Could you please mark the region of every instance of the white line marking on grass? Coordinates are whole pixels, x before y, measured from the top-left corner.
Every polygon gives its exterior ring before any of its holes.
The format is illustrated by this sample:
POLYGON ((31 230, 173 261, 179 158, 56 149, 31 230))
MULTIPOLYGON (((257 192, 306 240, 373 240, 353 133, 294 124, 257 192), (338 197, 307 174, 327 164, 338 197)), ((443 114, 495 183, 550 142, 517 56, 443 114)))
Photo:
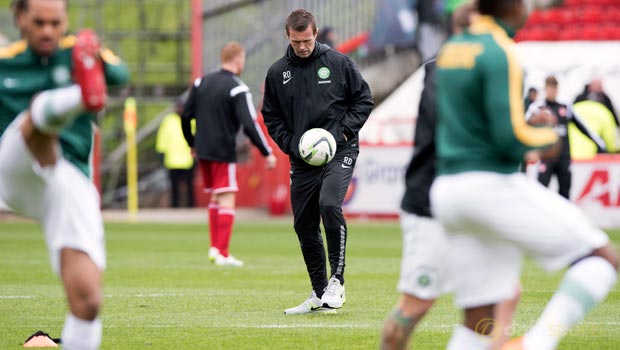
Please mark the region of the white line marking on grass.
POLYGON ((152 293, 150 294, 136 294, 132 296, 135 297, 149 297, 153 298, 158 297, 172 297, 183 296, 183 294, 169 293, 152 293))
POLYGON ((287 329, 304 328, 346 328, 350 329, 359 328, 364 329, 377 328, 377 325, 363 324, 358 325, 350 324, 333 325, 317 324, 284 325, 272 324, 274 325, 225 325, 203 326, 192 324, 155 324, 151 325, 141 325, 137 326, 127 325, 106 325, 106 328, 193 328, 197 327, 204 328, 213 328, 217 329, 230 328, 253 329, 282 329, 289 328, 287 329))
POLYGON ((148 298, 169 297, 178 297, 185 296, 185 294, 173 293, 152 293, 148 294, 130 294, 132 295, 126 294, 107 294, 103 296, 106 298, 115 298, 126 297, 135 298, 133 297, 142 298, 148 298))
POLYGON ((0 299, 29 299, 36 298, 33 296, 4 296, 0 295, 0 299))
POLYGON ((282 325, 275 324, 271 325, 236 325, 222 328, 244 328, 275 329, 298 328, 352 328, 375 328, 378 326, 367 324, 338 324, 334 325, 316 324, 311 324, 289 325, 282 325))
MULTIPOLYGON (((273 324, 251 325, 216 325, 208 326, 192 324, 162 324, 140 325, 114 325, 108 324, 106 328, 197 328, 227 329, 231 328, 246 329, 302 329, 321 328, 344 329, 374 329, 380 327, 380 325, 374 324, 335 324, 331 325, 323 324, 273 324)), ((455 328, 456 324, 446 324, 428 325, 420 328, 418 331, 443 330, 455 328)), ((580 325, 615 326, 620 325, 620 322, 585 322, 580 325)))
MULTIPOLYGON (((241 329, 296 329, 313 328, 354 329, 373 329, 380 328, 382 325, 364 324, 337 324, 333 325, 319 324, 303 324, 295 325, 279 324, 247 325, 218 325, 208 326, 193 324, 162 324, 140 325, 120 325, 106 324, 105 328, 139 328, 143 329, 154 328, 201 328, 224 329, 232 329, 236 328, 241 329)), ((443 331, 453 329, 457 324, 439 324, 437 325, 427 325, 423 327, 420 327, 419 332, 423 332, 435 330, 439 330, 443 331)), ((582 326, 586 325, 607 326, 616 326, 620 325, 620 322, 587 322, 581 324, 582 326)))
POLYGON ((600 322, 592 321, 590 322, 582 322, 578 324, 585 325, 606 325, 615 326, 620 325, 620 322, 600 322))

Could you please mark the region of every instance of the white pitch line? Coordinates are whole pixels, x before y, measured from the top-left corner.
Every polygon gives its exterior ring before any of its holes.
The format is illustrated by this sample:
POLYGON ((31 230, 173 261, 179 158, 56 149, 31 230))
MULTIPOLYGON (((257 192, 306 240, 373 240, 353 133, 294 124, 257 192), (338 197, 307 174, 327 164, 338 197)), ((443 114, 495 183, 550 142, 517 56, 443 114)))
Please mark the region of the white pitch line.
POLYGON ((169 297, 176 297, 185 296, 185 294, 171 293, 151 293, 149 294, 106 294, 105 293, 104 298, 132 298, 136 297, 139 298, 148 298, 169 297))
POLYGON ((352 328, 350 329, 357 328, 364 328, 362 329, 371 328, 376 328, 376 325, 364 324, 355 325, 353 324, 336 324, 332 325, 318 324, 312 324, 290 325, 282 325, 274 324, 272 325, 247 325, 233 326, 233 328, 248 328, 271 329, 275 329, 298 328, 352 328))
POLYGON ((589 322, 582 322, 577 325, 611 325, 615 326, 620 325, 620 322, 602 322, 593 321, 589 322))
POLYGON ((9 296, 11 295, 6 296, 0 295, 0 299, 29 299, 36 298, 33 296, 18 296, 20 295, 14 296, 9 296))
POLYGON ((224 328, 258 329, 283 329, 287 328, 291 329, 300 328, 340 328, 355 329, 353 328, 368 329, 380 327, 378 325, 362 324, 358 325, 348 324, 333 325, 317 324, 286 325, 280 325, 276 324, 268 325, 224 325, 204 326, 192 324, 161 324, 159 325, 151 325, 129 326, 106 325, 105 328, 191 328, 197 327, 206 328, 213 328, 217 329, 224 328))
POLYGON ((183 296, 183 294, 167 293, 152 293, 150 294, 136 294, 131 296, 136 297, 148 297, 152 298, 159 297, 174 297, 183 296))
MULTIPOLYGON (((193 328, 197 327, 202 328, 206 328, 221 329, 225 328, 254 329, 300 329, 309 328, 360 329, 371 329, 380 328, 382 325, 364 324, 290 324, 284 324, 234 325, 215 325, 209 326, 193 324, 162 324, 140 325, 114 325, 106 324, 105 328, 193 328)), ((437 330, 448 330, 452 329, 457 325, 456 324, 438 324, 434 325, 426 324, 419 329, 421 332, 437 330)), ((616 326, 620 325, 620 322, 583 322, 582 326, 592 325, 601 326, 616 326)), ((520 325, 515 325, 517 329, 520 325)))

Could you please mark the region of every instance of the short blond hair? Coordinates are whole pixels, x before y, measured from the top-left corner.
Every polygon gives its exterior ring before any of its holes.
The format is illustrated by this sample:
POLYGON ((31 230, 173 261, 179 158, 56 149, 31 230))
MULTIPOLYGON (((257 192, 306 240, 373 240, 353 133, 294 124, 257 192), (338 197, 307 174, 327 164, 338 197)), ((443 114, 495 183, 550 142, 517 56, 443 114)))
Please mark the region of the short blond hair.
POLYGON ((235 58, 244 52, 244 48, 237 42, 228 42, 221 50, 220 57, 222 63, 232 62, 235 58))

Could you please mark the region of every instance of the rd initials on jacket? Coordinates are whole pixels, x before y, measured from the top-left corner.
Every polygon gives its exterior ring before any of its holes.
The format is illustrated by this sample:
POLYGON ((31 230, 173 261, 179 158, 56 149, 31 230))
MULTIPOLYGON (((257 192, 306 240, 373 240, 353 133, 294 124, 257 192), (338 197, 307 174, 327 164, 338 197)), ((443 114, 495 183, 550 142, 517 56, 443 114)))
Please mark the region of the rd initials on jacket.
POLYGON ((292 75, 290 71, 286 71, 284 72, 283 73, 283 85, 285 85, 292 79, 292 75))
POLYGON ((344 157, 342 164, 341 163, 342 168, 343 168, 347 169, 352 167, 353 161, 353 159, 349 157, 344 157))

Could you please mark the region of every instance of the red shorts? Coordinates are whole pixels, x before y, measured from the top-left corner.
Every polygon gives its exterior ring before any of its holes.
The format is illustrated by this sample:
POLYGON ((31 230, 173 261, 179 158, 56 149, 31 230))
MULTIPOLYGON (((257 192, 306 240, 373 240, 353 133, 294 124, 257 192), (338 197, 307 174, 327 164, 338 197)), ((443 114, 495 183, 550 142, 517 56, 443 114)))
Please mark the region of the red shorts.
POLYGON ((205 160, 199 160, 199 164, 201 171, 204 185, 203 190, 208 193, 212 192, 216 194, 219 193, 234 192, 238 191, 236 176, 236 163, 230 163, 205 160))

